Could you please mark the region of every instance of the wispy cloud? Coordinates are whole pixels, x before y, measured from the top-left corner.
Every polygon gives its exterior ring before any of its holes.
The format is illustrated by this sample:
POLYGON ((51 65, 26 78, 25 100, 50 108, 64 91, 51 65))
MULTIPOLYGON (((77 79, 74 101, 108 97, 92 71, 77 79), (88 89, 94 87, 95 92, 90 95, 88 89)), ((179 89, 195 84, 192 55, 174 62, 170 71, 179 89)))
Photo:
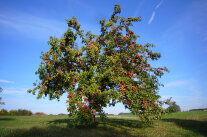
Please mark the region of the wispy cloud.
POLYGON ((53 114, 65 113, 67 114, 66 100, 67 100, 66 96, 63 96, 60 101, 55 100, 57 99, 51 100, 50 100, 46 97, 47 98, 38 99, 37 101, 36 96, 35 96, 31 94, 27 93, 28 88, 10 87, 6 87, 8 88, 4 88, 2 93, 1 94, 2 98, 3 96, 3 100, 5 103, 4 108, 8 110, 17 109, 27 109, 32 111, 33 112, 44 112, 48 114, 52 113, 53 114), (58 109, 53 109, 54 107, 58 109))
POLYGON ((142 7, 144 4, 145 0, 141 0, 141 1, 138 5, 135 11, 134 16, 134 17, 138 17, 137 16, 142 8, 142 7))
POLYGON ((186 111, 187 110, 194 109, 203 108, 207 108, 207 103, 206 96, 196 95, 193 96, 189 95, 178 96, 176 95, 173 95, 169 96, 161 96, 161 100, 169 99, 171 96, 172 98, 173 99, 171 100, 176 101, 176 103, 180 106, 182 110, 186 111))
MULTIPOLYGON (((159 40, 165 43, 164 44, 169 42, 172 39, 176 39, 174 45, 179 45, 179 47, 184 47, 188 48, 190 46, 189 45, 185 43, 190 40, 186 39, 190 37, 189 36, 185 34, 193 34, 193 37, 197 39, 197 38, 201 39, 199 41, 204 43, 200 45, 199 44, 195 45, 197 50, 198 49, 201 48, 200 52, 207 52, 207 43, 206 45, 207 37, 207 15, 206 17, 207 9, 207 1, 203 0, 199 0, 201 1, 192 1, 192 3, 188 5, 188 7, 184 9, 180 15, 176 16, 176 20, 171 27, 170 25, 168 29, 166 29, 166 30, 161 37, 163 39, 159 40)), ((177 50, 178 47, 176 46, 169 46, 166 48, 173 48, 170 50, 177 50)))
POLYGON ((202 1, 193 1, 192 3, 183 15, 181 20, 179 20, 182 28, 185 28, 187 30, 193 31, 191 32, 195 34, 193 35, 198 35, 205 44, 203 44, 202 49, 205 49, 202 51, 206 51, 207 45, 206 47, 207 33, 207 25, 206 27, 207 19, 206 13, 207 11, 207 1, 203 0, 204 1, 200 0, 202 1), (187 24, 189 25, 186 25, 187 24))
POLYGON ((165 84, 165 87, 167 87, 167 91, 168 90, 172 91, 167 94, 163 95, 161 95, 162 98, 160 99, 166 99, 172 97, 172 100, 176 101, 178 104, 179 105, 181 106, 182 110, 186 110, 198 108, 206 108, 207 106, 207 102, 206 97, 207 99, 207 94, 206 89, 204 85, 200 84, 201 83, 199 79, 191 78, 193 79, 181 80, 173 81, 165 84), (171 89, 175 89, 176 87, 176 90, 170 90, 171 89))
POLYGON ((72 2, 74 5, 74 6, 78 6, 77 5, 81 7, 82 8, 88 9, 90 12, 93 10, 89 4, 87 2, 79 0, 71 0, 67 1, 70 3, 70 6, 72 2))
POLYGON ((168 99, 172 97, 172 101, 174 98, 184 99, 185 98, 189 98, 191 96, 187 96, 183 95, 184 96, 180 95, 170 95, 172 96, 168 95, 161 96, 162 99, 165 100, 163 99, 168 99))
POLYGON ((61 22, 56 20, 43 18, 29 14, 21 13, 1 13, 0 16, 0 28, 6 26, 11 30, 15 30, 19 32, 28 36, 35 37, 33 36, 37 37, 41 38, 41 37, 56 34, 56 35, 60 34, 64 32, 64 20, 62 21, 61 22))
POLYGON ((15 83, 12 81, 4 80, 0 80, 0 83, 15 83))
POLYGON ((151 23, 154 19, 156 12, 154 10, 148 22, 148 24, 152 24, 151 23))
POLYGON ((180 80, 178 81, 173 81, 165 84, 165 87, 176 87, 185 85, 189 83, 189 81, 184 80, 180 80))
POLYGON ((158 9, 162 4, 164 0, 161 0, 160 3, 157 4, 155 8, 156 9, 158 9))
POLYGON ((20 95, 27 94, 27 90, 29 89, 23 88, 5 88, 4 87, 3 92, 2 94, 9 95, 20 95))
POLYGON ((161 6, 164 0, 161 0, 156 6, 153 11, 151 16, 148 22, 148 24, 151 24, 154 19, 156 14, 156 10, 161 6))

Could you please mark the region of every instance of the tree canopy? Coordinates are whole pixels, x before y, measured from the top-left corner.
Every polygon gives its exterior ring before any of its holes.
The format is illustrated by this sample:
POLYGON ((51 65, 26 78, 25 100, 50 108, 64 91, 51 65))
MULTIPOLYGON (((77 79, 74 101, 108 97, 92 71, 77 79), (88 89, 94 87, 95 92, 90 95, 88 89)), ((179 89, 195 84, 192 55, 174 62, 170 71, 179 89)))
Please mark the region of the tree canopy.
POLYGON ((138 115, 143 121, 149 122, 154 119, 158 119, 163 111, 159 98, 158 91, 160 84, 158 79, 163 75, 167 68, 163 67, 154 67, 149 63, 160 58, 161 57, 160 53, 153 52, 151 49, 154 45, 148 43, 144 45, 138 44, 137 41, 138 36, 132 29, 133 23, 141 21, 141 17, 126 17, 128 18, 117 16, 121 13, 121 9, 120 5, 114 5, 114 11, 111 16, 107 21, 104 19, 100 20, 100 34, 97 35, 92 33, 91 31, 85 32, 81 28, 81 26, 76 18, 67 19, 68 29, 64 34, 62 38, 51 37, 49 42, 50 48, 47 52, 43 53, 41 57, 42 61, 36 74, 38 74, 40 80, 34 84, 34 89, 27 91, 34 94, 37 94, 37 98, 41 98, 43 96, 47 96, 51 99, 58 99, 65 93, 67 93, 68 112, 83 124, 93 122, 95 121, 94 113, 98 112, 103 118, 104 115, 103 107, 114 105, 120 102, 134 114, 138 115), (81 39, 81 43, 76 42, 78 38, 81 39))
POLYGON ((166 112, 180 112, 181 110, 180 106, 178 105, 177 104, 175 101, 171 101, 169 104, 169 106, 166 110, 168 111, 166 112))

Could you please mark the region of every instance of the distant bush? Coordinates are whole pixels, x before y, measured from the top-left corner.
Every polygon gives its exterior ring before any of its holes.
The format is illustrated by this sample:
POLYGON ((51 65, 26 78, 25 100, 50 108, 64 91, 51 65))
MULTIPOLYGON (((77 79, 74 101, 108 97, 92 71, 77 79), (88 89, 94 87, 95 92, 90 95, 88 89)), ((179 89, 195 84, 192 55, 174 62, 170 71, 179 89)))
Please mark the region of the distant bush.
POLYGON ((0 111, 0 115, 8 115, 8 111, 5 109, 1 109, 0 111))
POLYGON ((6 115, 19 116, 28 116, 32 115, 32 112, 30 110, 22 109, 15 110, 11 110, 8 112, 7 110, 3 109, 0 110, 0 115, 6 115))
POLYGON ((57 115, 61 115, 64 116, 68 114, 60 113, 57 115))
POLYGON ((17 115, 17 110, 10 110, 9 112, 9 116, 10 115, 14 116, 17 115))
POLYGON ((41 112, 37 112, 33 115, 47 115, 45 113, 41 112))
POLYGON ((24 116, 28 116, 32 115, 32 112, 29 110, 24 109, 20 109, 16 112, 18 112, 17 115, 24 116))
POLYGON ((191 109, 188 111, 207 111, 207 108, 202 108, 200 109, 191 109))
POLYGON ((180 112, 181 110, 180 106, 176 104, 177 103, 173 101, 173 102, 170 103, 168 108, 166 109, 168 113, 169 112, 180 112))
POLYGON ((120 113, 117 115, 131 115, 133 113, 120 113))

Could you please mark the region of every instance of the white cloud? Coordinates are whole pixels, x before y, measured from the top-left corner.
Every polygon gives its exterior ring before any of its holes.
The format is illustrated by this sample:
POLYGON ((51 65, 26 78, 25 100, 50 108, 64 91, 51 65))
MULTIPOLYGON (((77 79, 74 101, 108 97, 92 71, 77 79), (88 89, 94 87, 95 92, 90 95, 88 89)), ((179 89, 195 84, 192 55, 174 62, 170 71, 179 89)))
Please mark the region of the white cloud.
POLYGON ((181 109, 183 110, 187 110, 199 108, 207 108, 207 102, 206 97, 207 99, 207 94, 205 86, 201 84, 200 80, 196 79, 189 79, 187 80, 179 80, 170 82, 166 84, 167 90, 171 90, 170 89, 175 92, 171 92, 166 95, 161 95, 161 99, 166 99, 172 97, 172 100, 176 101, 179 106, 180 104, 181 109), (178 88, 178 92, 174 90, 173 90, 175 87, 178 88), (179 92, 179 89, 183 89, 181 90, 179 92))
POLYGON ((18 95, 27 94, 27 90, 29 89, 23 88, 4 88, 2 94, 9 95, 18 95))
POLYGON ((160 3, 157 4, 155 8, 155 9, 159 8, 162 4, 164 0, 161 0, 160 3))
POLYGON ((191 97, 189 96, 184 96, 183 94, 183 96, 171 95, 173 96, 167 95, 168 96, 164 95, 166 96, 161 96, 162 99, 165 100, 163 99, 168 99, 172 97, 172 101, 174 97, 175 98, 180 98, 181 99, 191 97))
POLYGON ((92 11, 94 9, 91 8, 91 4, 90 6, 87 2, 79 0, 70 0, 68 1, 71 6, 71 2, 72 3, 75 5, 73 6, 77 5, 81 7, 82 8, 88 9, 88 11, 92 11))
POLYGON ((17 31, 31 37, 41 38, 50 35, 54 34, 59 35, 64 32, 64 23, 66 27, 66 24, 64 20, 60 21, 55 20, 51 19, 41 18, 40 17, 29 14, 21 13, 15 12, 17 13, 4 13, 0 14, 0 28, 1 26, 5 26, 9 27, 8 29, 17 31))
MULTIPOLYGON (((206 96, 197 95, 191 96, 193 95, 184 95, 182 96, 173 95, 171 96, 161 96, 161 100, 170 99, 168 98, 172 97, 172 100, 175 101, 176 101, 176 102, 181 108, 181 110, 186 111, 190 110, 191 109, 207 108, 207 103, 206 96)), ((169 105, 165 106, 165 107, 169 107, 167 106, 169 105)))
POLYGON ((138 17, 137 16, 142 8, 142 7, 144 4, 145 0, 142 0, 138 5, 135 11, 134 16, 134 17, 138 17))
POLYGON ((151 23, 154 19, 156 12, 154 10, 148 22, 148 24, 152 24, 151 23))
POLYGON ((173 81, 165 84, 164 87, 176 87, 184 85, 189 84, 189 81, 184 80, 180 80, 178 81, 173 81))
MULTIPOLYGON (((207 33, 206 28, 207 30, 206 22, 207 24, 207 18, 206 14, 207 10, 207 1, 203 0, 204 1, 200 0, 202 1, 193 1, 188 10, 185 11, 183 15, 182 20, 180 20, 182 26, 181 27, 185 26, 187 30, 191 30, 194 35, 198 35, 203 41, 207 40, 207 33), (189 25, 186 25, 187 24, 189 25)), ((206 44, 205 45, 204 43, 203 48, 206 48, 206 44)))
POLYGON ((148 24, 151 24, 154 19, 156 14, 156 10, 161 6, 164 0, 161 0, 156 6, 153 11, 151 16, 148 22, 148 24))
POLYGON ((4 80, 0 80, 0 83, 15 83, 12 81, 4 80))
MULTIPOLYGON (((170 47, 169 46, 166 48, 173 48, 177 50, 178 46, 175 45, 178 45, 183 47, 187 46, 188 49, 189 45, 185 43, 187 42, 189 37, 189 34, 193 36, 195 42, 197 38, 198 40, 199 41, 204 43, 202 44, 196 44, 196 49, 201 49, 201 51, 206 53, 207 51, 207 44, 205 44, 207 40, 207 16, 206 17, 207 9, 207 1, 203 0, 200 1, 193 1, 178 15, 176 17, 177 20, 167 29, 166 30, 161 37, 161 38, 159 41, 165 42, 163 44, 169 43, 170 40, 176 39, 175 43, 174 41, 174 46, 170 47)), ((191 42, 193 41, 192 39, 191 42)))

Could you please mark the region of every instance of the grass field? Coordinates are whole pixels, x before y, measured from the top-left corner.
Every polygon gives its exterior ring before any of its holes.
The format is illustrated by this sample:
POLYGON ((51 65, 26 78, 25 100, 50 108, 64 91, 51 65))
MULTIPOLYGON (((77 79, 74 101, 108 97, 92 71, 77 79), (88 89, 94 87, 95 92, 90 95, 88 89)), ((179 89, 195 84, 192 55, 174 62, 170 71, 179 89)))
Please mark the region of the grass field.
POLYGON ((0 116, 0 137, 146 137, 184 137, 202 137, 207 136, 207 112, 182 112, 176 113, 166 114, 163 119, 155 122, 152 126, 144 127, 143 128, 142 123, 132 117, 134 116, 127 115, 127 118, 124 118, 123 115, 119 118, 120 117, 111 117, 104 123, 100 122, 98 126, 93 128, 76 128, 68 126, 67 123, 71 121, 67 116, 0 116))

